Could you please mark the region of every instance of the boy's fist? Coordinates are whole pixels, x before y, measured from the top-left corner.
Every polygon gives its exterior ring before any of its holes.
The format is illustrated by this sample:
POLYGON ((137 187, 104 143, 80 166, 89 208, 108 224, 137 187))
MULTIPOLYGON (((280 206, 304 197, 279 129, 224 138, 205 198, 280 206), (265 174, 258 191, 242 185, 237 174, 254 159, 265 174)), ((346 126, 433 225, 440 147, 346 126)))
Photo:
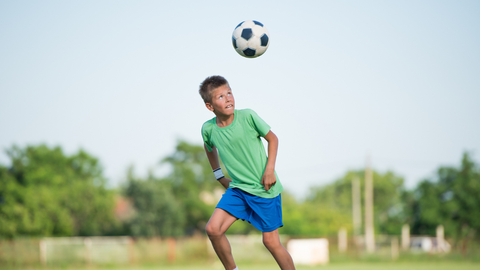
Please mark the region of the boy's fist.
POLYGON ((268 191, 276 182, 276 178, 274 173, 270 172, 265 172, 262 178, 261 184, 263 185, 265 190, 268 191))

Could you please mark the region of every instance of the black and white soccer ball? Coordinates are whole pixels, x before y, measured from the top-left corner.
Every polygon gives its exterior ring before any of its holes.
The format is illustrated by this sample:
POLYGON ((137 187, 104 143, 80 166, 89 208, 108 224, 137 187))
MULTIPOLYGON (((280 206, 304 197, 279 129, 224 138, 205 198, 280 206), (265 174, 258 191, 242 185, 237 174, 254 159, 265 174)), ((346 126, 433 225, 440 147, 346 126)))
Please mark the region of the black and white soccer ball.
POLYGON ((252 20, 247 20, 239 24, 234 30, 232 36, 233 46, 239 55, 249 58, 255 58, 262 55, 267 49, 270 43, 270 39, 269 34, 267 30, 262 23, 252 20))

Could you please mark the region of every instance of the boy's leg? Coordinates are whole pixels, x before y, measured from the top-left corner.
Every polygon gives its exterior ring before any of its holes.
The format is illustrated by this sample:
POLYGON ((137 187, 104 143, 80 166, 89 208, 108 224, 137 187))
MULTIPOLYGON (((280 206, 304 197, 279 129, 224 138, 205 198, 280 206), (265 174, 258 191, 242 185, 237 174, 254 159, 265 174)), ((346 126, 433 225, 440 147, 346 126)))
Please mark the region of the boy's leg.
POLYGON ((225 235, 226 230, 238 219, 232 215, 224 210, 219 208, 216 208, 206 226, 206 231, 209 238, 217 255, 221 261, 224 266, 226 270, 232 270, 236 268, 236 267, 231 251, 231 247, 225 235))
POLYGON ((282 270, 293 270, 295 269, 293 261, 290 255, 286 249, 282 245, 279 238, 278 229, 270 232, 263 232, 263 243, 273 256, 282 270))

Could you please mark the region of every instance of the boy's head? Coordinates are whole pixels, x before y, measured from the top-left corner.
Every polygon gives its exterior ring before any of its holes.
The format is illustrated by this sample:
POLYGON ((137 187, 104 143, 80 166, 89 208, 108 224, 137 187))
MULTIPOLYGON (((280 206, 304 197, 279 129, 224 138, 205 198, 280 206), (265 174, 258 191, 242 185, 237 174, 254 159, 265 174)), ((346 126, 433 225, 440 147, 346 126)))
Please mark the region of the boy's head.
POLYGON ((207 108, 218 116, 229 116, 233 115, 235 108, 235 101, 232 92, 228 83, 226 79, 221 76, 212 76, 207 78, 201 83, 200 87, 199 92, 203 99, 207 108))
POLYGON ((199 93, 206 104, 207 103, 211 103, 212 101, 212 94, 215 89, 219 87, 224 85, 228 85, 228 81, 223 77, 221 76, 216 75, 208 77, 200 84, 200 86, 199 93))

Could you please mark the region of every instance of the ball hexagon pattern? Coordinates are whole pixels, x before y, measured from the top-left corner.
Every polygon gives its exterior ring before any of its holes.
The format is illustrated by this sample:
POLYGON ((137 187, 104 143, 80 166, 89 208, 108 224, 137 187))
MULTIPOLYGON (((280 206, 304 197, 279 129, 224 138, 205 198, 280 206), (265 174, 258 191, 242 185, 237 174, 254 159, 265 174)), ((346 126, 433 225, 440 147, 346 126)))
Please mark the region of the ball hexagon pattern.
POLYGON ((232 36, 232 43, 235 50, 242 56, 249 58, 255 58, 262 55, 267 49, 269 45, 270 41, 269 33, 262 23, 252 20, 248 20, 240 23, 234 30, 232 36))

